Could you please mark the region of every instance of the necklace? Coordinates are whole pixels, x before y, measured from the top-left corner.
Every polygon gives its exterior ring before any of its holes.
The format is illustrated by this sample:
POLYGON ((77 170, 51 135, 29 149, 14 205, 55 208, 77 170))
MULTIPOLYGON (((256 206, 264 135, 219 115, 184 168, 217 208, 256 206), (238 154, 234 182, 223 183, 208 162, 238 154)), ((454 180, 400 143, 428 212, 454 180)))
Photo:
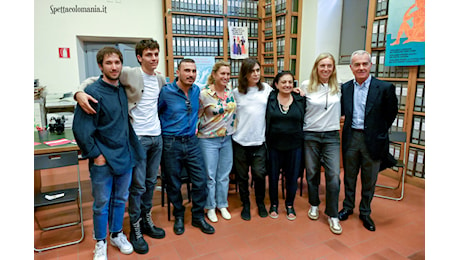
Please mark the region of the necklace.
POLYGON ((292 103, 292 97, 293 96, 289 95, 289 99, 288 100, 287 105, 285 105, 281 104, 281 102, 278 95, 277 99, 278 101, 278 106, 280 110, 281 113, 283 114, 287 114, 289 110, 290 106, 292 103))
POLYGON ((321 84, 322 86, 326 88, 326 101, 324 109, 327 110, 328 106, 328 96, 329 90, 328 86, 325 86, 322 82, 321 84))

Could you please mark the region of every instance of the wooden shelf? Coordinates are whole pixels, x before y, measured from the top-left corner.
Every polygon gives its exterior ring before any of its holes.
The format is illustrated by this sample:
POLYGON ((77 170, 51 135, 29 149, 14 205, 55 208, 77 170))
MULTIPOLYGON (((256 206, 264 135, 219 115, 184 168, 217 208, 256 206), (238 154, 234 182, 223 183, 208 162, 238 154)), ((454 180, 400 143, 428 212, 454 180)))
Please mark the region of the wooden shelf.
MULTIPOLYGON (((424 152, 426 147, 423 145, 411 143, 414 124, 414 117, 424 117, 426 112, 420 112, 414 111, 414 109, 417 91, 417 83, 424 83, 426 78, 417 78, 420 66, 408 66, 408 78, 377 77, 380 79, 385 81, 407 83, 407 92, 405 109, 397 111, 404 114, 404 124, 403 129, 407 134, 407 142, 408 144, 406 148, 406 162, 409 158, 409 151, 414 148, 424 152)), ((377 5, 378 0, 369 0, 368 15, 366 38, 366 50, 370 53, 377 52, 381 52, 386 50, 385 46, 381 47, 371 47, 372 41, 372 33, 374 21, 378 21, 388 19, 388 14, 376 17, 377 5)), ((402 150, 400 154, 403 154, 402 150)))

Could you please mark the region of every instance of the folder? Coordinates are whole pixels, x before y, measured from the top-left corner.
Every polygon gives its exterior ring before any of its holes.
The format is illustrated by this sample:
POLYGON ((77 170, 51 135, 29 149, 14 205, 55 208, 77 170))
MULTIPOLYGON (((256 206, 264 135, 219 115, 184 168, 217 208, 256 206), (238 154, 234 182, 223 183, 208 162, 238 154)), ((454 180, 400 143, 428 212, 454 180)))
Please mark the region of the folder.
POLYGON ((420 138, 421 122, 421 118, 418 116, 414 116, 413 119, 412 134, 411 143, 415 144, 419 144, 420 138))
POLYGON ((381 16, 382 2, 382 0, 378 0, 377 2, 376 9, 376 17, 377 17, 381 16))
POLYGON ((398 119, 399 117, 398 121, 397 130, 398 131, 402 132, 404 128, 404 114, 398 114, 398 119))
POLYGON ((383 20, 379 20, 379 27, 378 34, 377 47, 385 47, 386 28, 386 19, 381 19, 383 20))
POLYGON ((421 112, 422 110, 423 103, 424 89, 424 84, 420 83, 419 82, 416 86, 416 94, 414 104, 414 111, 421 112))
POLYGON ((381 52, 383 51, 379 52, 378 59, 379 60, 377 68, 377 77, 384 77, 384 70, 385 64, 384 66, 385 60, 385 52, 381 52))
POLYGON ((418 78, 425 78, 425 65, 421 66, 419 66, 418 69, 418 78))
POLYGON ((372 29, 371 46, 372 48, 376 48, 377 47, 378 33, 379 25, 379 21, 374 21, 373 24, 372 29))
POLYGON ((381 8, 380 13, 381 16, 384 16, 388 14, 388 0, 383 0, 381 4, 381 8))
POLYGON ((394 84, 395 86, 395 92, 398 102, 398 109, 401 110, 401 95, 402 97, 401 93, 402 93, 401 89, 402 87, 400 83, 396 83, 394 84))
POLYGON ((401 110, 405 110, 406 106, 407 98, 407 89, 408 91, 407 83, 402 83, 401 86, 402 86, 401 97, 401 104, 400 108, 401 110))
POLYGON ((421 117, 421 122, 420 139, 420 145, 425 145, 425 117, 421 117))
POLYGON ((416 154, 415 173, 414 175, 418 177, 424 178, 425 159, 425 154, 424 150, 418 149, 417 148, 416 154))
POLYGON ((410 148, 409 151, 408 156, 408 160, 406 168, 406 174, 413 176, 414 174, 415 161, 416 153, 415 148, 410 148))
POLYGON ((371 56, 371 61, 372 65, 370 70, 370 74, 376 75, 377 60, 378 52, 376 51, 372 51, 371 56))

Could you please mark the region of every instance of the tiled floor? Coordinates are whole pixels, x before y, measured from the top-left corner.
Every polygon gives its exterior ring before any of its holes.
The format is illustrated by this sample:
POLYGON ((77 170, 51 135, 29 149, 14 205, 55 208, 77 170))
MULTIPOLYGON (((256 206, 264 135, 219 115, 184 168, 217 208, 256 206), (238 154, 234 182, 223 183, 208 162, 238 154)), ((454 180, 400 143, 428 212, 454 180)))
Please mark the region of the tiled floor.
MULTIPOLYGON (((308 203, 306 182, 303 184, 303 197, 297 193, 295 204, 297 219, 293 221, 286 220, 284 209, 280 211, 279 219, 260 218, 257 213, 254 198, 252 193, 252 221, 243 221, 240 217, 241 204, 232 184, 229 193, 229 210, 233 217, 228 222, 219 217, 219 222, 212 225, 217 229, 214 235, 203 234, 199 229, 191 226, 190 203, 186 203, 185 232, 181 237, 174 234, 172 229, 174 221, 167 221, 167 207, 162 207, 160 202, 161 192, 156 190, 154 197, 153 219, 156 225, 166 229, 166 238, 158 240, 145 237, 151 249, 146 255, 135 254, 124 255, 112 246, 108 245, 108 259, 265 259, 425 259, 425 190, 407 183, 404 200, 398 202, 374 197, 372 204, 372 217, 376 225, 376 232, 367 231, 359 220, 357 210, 348 220, 341 222, 344 232, 340 235, 335 235, 330 232, 324 212, 325 202, 324 184, 320 190, 322 203, 320 207, 320 218, 316 221, 310 220, 307 215, 308 203)), ((37 260, 68 259, 92 259, 95 242, 92 238, 92 200, 86 161, 80 161, 83 184, 83 203, 85 239, 79 244, 33 254, 37 260)), ((62 240, 78 238, 78 228, 72 227, 41 233, 35 223, 35 246, 40 246, 62 240)), ((73 212, 74 204, 67 206, 37 211, 37 216, 46 222, 50 216, 57 217, 61 221, 69 217, 73 212)), ((42 171, 42 184, 44 188, 68 181, 65 172, 57 170, 42 171)), ((129 216, 125 212, 124 232, 129 233, 129 216)), ((396 180, 381 175, 379 183, 391 183, 396 180)), ((341 189, 339 209, 344 195, 341 189)), ((269 200, 267 191, 266 204, 268 210, 269 200)), ((280 196, 280 206, 284 202, 280 196)))

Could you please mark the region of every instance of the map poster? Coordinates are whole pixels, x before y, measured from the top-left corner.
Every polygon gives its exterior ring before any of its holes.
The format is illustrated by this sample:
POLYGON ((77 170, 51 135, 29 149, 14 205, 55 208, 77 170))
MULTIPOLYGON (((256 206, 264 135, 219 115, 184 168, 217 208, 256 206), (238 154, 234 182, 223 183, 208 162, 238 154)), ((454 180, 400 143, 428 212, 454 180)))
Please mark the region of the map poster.
POLYGON ((229 26, 229 36, 230 54, 230 58, 233 59, 245 59, 249 57, 248 42, 248 28, 246 27, 239 27, 229 26))
POLYGON ((188 56, 184 58, 189 58, 194 60, 196 65, 197 70, 196 79, 194 83, 200 87, 201 90, 206 84, 208 78, 212 71, 215 61, 215 57, 213 56, 188 56))
POLYGON ((385 66, 408 66, 425 65, 425 0, 399 0, 397 1, 391 1, 389 4, 388 22, 386 36, 386 43, 385 66))

